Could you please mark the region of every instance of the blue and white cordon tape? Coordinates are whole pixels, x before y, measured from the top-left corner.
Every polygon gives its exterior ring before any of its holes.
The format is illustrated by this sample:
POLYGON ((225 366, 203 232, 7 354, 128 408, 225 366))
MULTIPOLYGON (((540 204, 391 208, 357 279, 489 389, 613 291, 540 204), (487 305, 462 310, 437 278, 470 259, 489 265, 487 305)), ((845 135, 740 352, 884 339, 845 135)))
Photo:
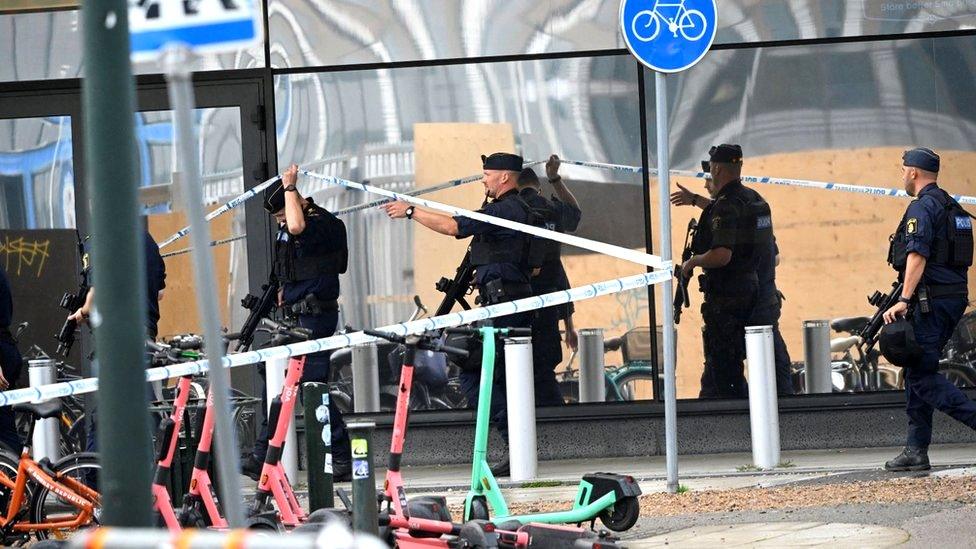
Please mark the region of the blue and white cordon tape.
MULTIPOLYGON (((401 335, 422 333, 426 331, 458 326, 474 322, 571 302, 575 302, 658 284, 671 279, 673 272, 669 269, 614 279, 509 302, 381 327, 376 329, 401 335)), ((230 368, 340 348, 377 340, 361 331, 337 335, 319 339, 225 356, 222 360, 223 367, 230 368)), ((0 393, 0 406, 39 401, 98 391, 98 378, 86 378, 80 380, 12 390, 0 393)), ((146 374, 147 381, 155 381, 206 372, 208 368, 207 359, 198 361, 147 369, 146 374)))

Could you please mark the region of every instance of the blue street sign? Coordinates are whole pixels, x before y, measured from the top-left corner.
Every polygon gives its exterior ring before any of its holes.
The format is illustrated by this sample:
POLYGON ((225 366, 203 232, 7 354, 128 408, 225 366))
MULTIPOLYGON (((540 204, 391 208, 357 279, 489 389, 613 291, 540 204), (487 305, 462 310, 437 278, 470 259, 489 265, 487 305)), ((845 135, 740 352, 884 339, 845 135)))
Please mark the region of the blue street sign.
POLYGON ((196 51, 215 51, 230 50, 246 47, 256 42, 260 35, 259 10, 254 0, 128 0, 131 53, 134 62, 155 58, 168 43, 184 43, 196 51))
POLYGON ((715 37, 717 25, 717 11, 715 0, 622 0, 620 6, 620 29, 629 50, 644 65, 656 71, 664 73, 680 72, 696 64, 707 52, 715 37))

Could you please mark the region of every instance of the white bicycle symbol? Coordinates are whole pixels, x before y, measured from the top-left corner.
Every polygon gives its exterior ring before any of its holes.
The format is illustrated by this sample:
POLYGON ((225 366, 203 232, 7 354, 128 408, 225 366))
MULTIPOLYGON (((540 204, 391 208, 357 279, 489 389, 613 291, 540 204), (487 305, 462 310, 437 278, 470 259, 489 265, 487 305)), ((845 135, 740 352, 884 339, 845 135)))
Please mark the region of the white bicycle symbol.
POLYGON ((692 42, 702 39, 707 29, 707 23, 704 15, 701 11, 684 7, 685 0, 677 2, 664 2, 656 0, 653 8, 649 10, 642 10, 635 15, 631 25, 633 34, 638 41, 647 42, 654 40, 660 32, 662 21, 667 24, 667 28, 676 39, 679 32, 685 40, 692 42), (661 12, 658 8, 676 8, 674 17, 669 18, 661 12), (642 29, 645 33, 650 30, 650 34, 642 34, 638 29, 638 23, 642 20, 647 20, 642 29))

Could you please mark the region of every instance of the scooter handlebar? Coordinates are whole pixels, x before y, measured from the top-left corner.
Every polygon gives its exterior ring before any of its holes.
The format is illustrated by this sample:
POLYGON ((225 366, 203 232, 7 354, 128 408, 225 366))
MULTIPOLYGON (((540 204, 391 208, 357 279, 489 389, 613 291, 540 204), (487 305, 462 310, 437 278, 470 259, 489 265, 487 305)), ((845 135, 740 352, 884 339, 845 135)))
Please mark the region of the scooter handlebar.
POLYGON ((432 350, 443 352, 450 355, 453 355, 459 358, 468 358, 470 354, 468 350, 455 347, 444 345, 442 345, 437 348, 432 350))
POLYGON ((363 332, 367 335, 386 340, 395 343, 405 343, 405 338, 396 334, 369 329, 364 329, 363 332))

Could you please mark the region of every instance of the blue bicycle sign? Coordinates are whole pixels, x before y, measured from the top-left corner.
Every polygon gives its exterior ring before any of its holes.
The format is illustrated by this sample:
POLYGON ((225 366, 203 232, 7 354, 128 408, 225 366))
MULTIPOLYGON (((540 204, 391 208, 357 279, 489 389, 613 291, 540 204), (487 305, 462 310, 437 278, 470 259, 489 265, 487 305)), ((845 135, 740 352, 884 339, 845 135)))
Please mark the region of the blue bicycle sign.
POLYGON ((620 6, 620 29, 627 47, 638 60, 653 70, 666 73, 677 72, 687 69, 702 59, 714 40, 717 24, 717 11, 715 0, 622 0, 620 6))

